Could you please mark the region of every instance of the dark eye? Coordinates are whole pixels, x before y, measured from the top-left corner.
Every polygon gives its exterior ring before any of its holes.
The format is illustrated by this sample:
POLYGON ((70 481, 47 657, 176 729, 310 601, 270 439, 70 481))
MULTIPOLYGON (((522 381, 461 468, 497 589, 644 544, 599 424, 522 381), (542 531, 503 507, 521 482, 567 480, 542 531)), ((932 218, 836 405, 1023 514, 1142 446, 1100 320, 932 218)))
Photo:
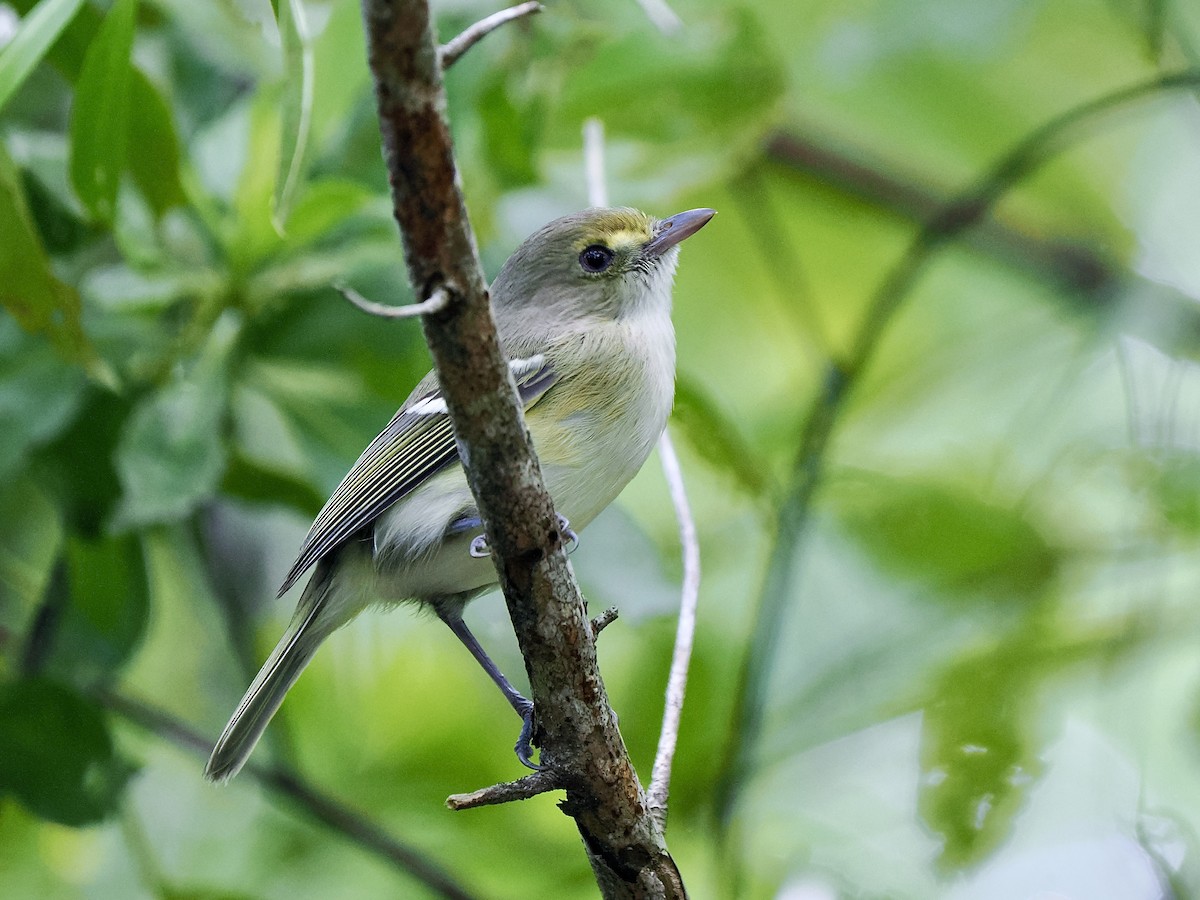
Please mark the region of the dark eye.
POLYGON ((579 258, 580 265, 588 273, 601 273, 610 266, 615 256, 613 250, 601 245, 590 245, 582 251, 579 258))

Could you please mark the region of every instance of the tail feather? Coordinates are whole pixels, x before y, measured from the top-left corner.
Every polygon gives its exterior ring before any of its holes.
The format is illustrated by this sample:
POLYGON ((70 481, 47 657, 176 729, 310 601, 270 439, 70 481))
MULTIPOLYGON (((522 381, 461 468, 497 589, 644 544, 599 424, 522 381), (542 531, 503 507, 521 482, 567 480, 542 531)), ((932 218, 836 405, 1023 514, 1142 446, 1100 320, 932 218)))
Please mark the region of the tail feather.
POLYGON ((319 614, 324 606, 325 583, 318 575, 313 577, 287 629, 246 692, 219 738, 205 768, 205 778, 220 783, 228 781, 242 768, 290 688, 295 682, 323 640, 333 630, 319 614))

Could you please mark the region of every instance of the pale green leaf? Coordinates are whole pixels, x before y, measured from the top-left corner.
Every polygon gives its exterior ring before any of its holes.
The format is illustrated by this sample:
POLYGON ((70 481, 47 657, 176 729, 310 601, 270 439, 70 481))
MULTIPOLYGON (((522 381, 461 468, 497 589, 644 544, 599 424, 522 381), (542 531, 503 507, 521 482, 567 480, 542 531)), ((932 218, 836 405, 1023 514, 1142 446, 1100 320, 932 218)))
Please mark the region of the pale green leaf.
POLYGON ((42 0, 22 21, 21 26, 11 41, 0 50, 0 112, 8 101, 19 89, 78 11, 84 0, 42 0))
POLYGON ((116 0, 89 47, 78 79, 70 124, 71 157, 70 162, 71 181, 81 201, 95 219, 110 224, 115 214, 116 198, 121 176, 126 164, 131 103, 131 57, 138 0, 116 0))

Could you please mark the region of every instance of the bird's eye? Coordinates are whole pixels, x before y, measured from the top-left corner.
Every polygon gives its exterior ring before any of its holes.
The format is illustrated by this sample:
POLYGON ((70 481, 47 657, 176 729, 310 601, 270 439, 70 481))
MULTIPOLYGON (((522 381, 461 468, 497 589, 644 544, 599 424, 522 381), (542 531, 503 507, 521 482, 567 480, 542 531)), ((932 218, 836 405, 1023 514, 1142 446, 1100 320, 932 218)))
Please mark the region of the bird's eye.
POLYGON ((579 259, 580 264, 584 271, 590 273, 600 273, 607 269, 615 259, 615 253, 610 249, 601 245, 590 245, 581 252, 579 259))

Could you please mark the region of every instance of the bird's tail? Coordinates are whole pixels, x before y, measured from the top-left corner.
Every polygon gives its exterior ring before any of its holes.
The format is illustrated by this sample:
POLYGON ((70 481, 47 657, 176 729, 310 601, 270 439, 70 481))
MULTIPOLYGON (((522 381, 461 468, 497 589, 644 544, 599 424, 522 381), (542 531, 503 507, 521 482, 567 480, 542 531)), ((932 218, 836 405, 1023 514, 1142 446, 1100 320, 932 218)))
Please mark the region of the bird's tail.
POLYGON ((241 769, 290 689, 324 639, 335 629, 336 624, 324 621, 330 617, 321 615, 330 581, 319 568, 310 581, 284 634, 246 692, 216 743, 204 772, 206 779, 220 783, 228 781, 241 769))

